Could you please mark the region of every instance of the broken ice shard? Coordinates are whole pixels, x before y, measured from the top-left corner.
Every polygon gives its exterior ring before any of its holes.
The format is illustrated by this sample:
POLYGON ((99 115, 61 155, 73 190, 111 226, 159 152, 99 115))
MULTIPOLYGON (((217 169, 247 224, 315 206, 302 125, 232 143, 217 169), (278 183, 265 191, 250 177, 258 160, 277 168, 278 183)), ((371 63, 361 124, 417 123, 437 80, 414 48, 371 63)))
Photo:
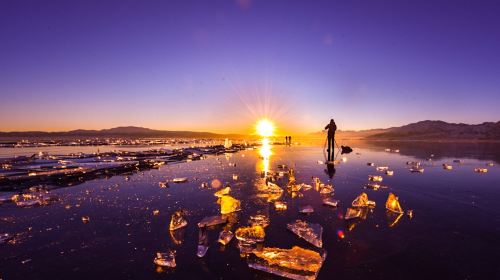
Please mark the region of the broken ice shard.
POLYGON ((323 204, 334 207, 337 207, 338 206, 339 200, 336 200, 330 197, 323 199, 323 204))
POLYGON ((263 242, 265 237, 265 232, 263 227, 256 225, 257 226, 245 227, 241 227, 236 230, 235 234, 237 239, 244 242, 249 243, 263 242))
POLYGON ((214 196, 219 197, 223 197, 221 196, 227 195, 229 194, 231 190, 230 186, 228 186, 214 193, 214 196))
POLYGON ((197 256, 201 258, 202 257, 204 257, 208 250, 208 233, 206 227, 202 227, 200 228, 199 229, 199 237, 197 251, 197 256))
POLYGON ((230 230, 222 230, 219 235, 218 242, 222 244, 223 245, 227 245, 232 239, 234 235, 230 230))
POLYGON ((275 201, 274 204, 276 210, 278 210, 282 211, 287 210, 287 203, 284 201, 275 201))
POLYGON ((389 193, 387 200, 385 205, 387 210, 397 213, 401 213, 400 214, 404 213, 403 210, 400 205, 398 199, 399 198, 392 193, 389 193))
POLYGON ((240 203, 241 205, 240 201, 228 195, 226 195, 221 197, 221 214, 226 214, 234 212, 239 211, 241 210, 240 203))
POLYGON ((382 182, 383 178, 382 176, 376 175, 369 175, 368 179, 371 181, 378 182, 382 182))
POLYGON ((10 234, 6 233, 2 233, 4 234, 0 234, 0 244, 2 244, 8 241, 13 238, 10 234))
POLYGON ((329 194, 333 192, 333 185, 329 184, 325 184, 327 185, 322 185, 322 186, 319 191, 321 195, 322 194, 329 194))
POLYGON ((170 230, 176 230, 184 227, 187 226, 187 221, 184 219, 182 210, 178 210, 172 215, 169 227, 170 230))
POLYGON ((176 267, 176 260, 175 262, 176 251, 172 249, 170 249, 166 252, 158 252, 157 251, 156 256, 154 259, 154 263, 159 266, 164 267, 169 267, 173 268, 176 267))
POLYGON ((303 214, 309 214, 314 212, 314 208, 310 205, 306 205, 304 206, 303 206, 299 208, 299 212, 303 214))
POLYGON ((352 207, 375 207, 375 202, 373 201, 368 200, 368 196, 367 194, 363 192, 358 197, 354 199, 352 203, 352 207))
POLYGON ((291 279, 304 280, 315 280, 326 257, 326 252, 321 253, 295 246, 291 249, 269 248, 264 248, 260 251, 256 250, 253 251, 253 255, 248 260, 248 266, 251 268, 263 271, 291 279))
POLYGON ((478 173, 487 173, 488 171, 488 169, 486 168, 475 168, 475 169, 474 171, 478 173))
POLYGON ((357 208, 347 208, 346 213, 344 217, 345 221, 346 220, 357 218, 360 218, 362 215, 361 209, 357 208))
POLYGON ((268 226, 270 223, 269 217, 266 216, 261 214, 257 214, 259 215, 250 216, 249 223, 252 226, 256 226, 256 225, 260 226, 264 228, 268 226))
POLYGON ((377 169, 375 170, 380 171, 384 171, 388 170, 388 166, 379 166, 375 168, 377 169))
POLYGON ((211 216, 203 218, 198 224, 198 227, 208 227, 217 225, 227 223, 227 217, 219 216, 211 216))
POLYGON ((373 189, 374 190, 378 190, 381 186, 380 184, 374 183, 369 183, 365 185, 365 188, 373 189))
POLYGON ((187 182, 188 178, 184 177, 180 177, 178 178, 174 178, 172 181, 175 183, 182 183, 187 182))
POLYGON ((443 165, 443 169, 448 170, 452 170, 453 168, 453 166, 449 164, 443 164, 442 167, 443 165))
POLYGON ((319 248, 323 247, 322 246, 322 237, 323 229, 320 224, 310 223, 301 220, 297 220, 293 223, 287 224, 287 228, 301 238, 302 238, 308 242, 319 248))

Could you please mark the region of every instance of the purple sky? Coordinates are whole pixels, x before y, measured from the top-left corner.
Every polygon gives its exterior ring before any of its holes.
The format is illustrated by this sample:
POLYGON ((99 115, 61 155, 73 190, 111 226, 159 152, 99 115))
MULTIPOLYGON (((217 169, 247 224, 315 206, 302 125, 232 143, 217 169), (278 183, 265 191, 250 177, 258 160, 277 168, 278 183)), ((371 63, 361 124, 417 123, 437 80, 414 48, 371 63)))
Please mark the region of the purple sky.
POLYGON ((500 4, 496 1, 425 0, 411 1, 344 0, 340 1, 248 1, 124 1, 42 1, 2 0, 0 7, 0 130, 66 130, 80 128, 106 128, 122 125, 134 125, 162 129, 208 130, 218 132, 248 132, 257 118, 266 116, 275 120, 282 132, 300 132, 319 131, 333 116, 341 129, 358 129, 393 126, 426 119, 440 119, 452 122, 475 123, 500 120, 500 4))

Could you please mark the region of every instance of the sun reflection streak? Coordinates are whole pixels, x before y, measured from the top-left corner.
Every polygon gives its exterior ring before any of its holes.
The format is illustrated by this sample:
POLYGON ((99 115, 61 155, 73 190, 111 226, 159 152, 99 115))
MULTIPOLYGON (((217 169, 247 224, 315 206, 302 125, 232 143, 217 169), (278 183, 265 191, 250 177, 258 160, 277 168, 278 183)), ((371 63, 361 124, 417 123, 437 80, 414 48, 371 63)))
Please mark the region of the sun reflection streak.
POLYGON ((259 150, 259 153, 262 159, 261 166, 261 172, 263 172, 267 177, 267 175, 270 170, 269 171, 270 162, 270 158, 272 154, 272 145, 269 138, 264 138, 261 140, 262 144, 259 150))

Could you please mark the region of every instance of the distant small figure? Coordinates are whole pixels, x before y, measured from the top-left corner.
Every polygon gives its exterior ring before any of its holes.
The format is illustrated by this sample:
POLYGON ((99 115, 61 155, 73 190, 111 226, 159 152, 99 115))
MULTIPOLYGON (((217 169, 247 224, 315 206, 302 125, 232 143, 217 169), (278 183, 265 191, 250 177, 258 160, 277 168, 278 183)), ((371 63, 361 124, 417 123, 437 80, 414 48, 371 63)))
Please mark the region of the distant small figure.
POLYGON ((330 161, 333 155, 334 149, 335 137, 335 133, 337 129, 337 127, 333 119, 331 119, 329 124, 326 125, 325 130, 328 129, 327 140, 328 138, 328 146, 327 150, 328 154, 328 161, 330 161))
POLYGON ((291 143, 292 140, 290 139, 293 137, 289 136, 285 136, 285 144, 287 145, 291 145, 292 141, 291 143))

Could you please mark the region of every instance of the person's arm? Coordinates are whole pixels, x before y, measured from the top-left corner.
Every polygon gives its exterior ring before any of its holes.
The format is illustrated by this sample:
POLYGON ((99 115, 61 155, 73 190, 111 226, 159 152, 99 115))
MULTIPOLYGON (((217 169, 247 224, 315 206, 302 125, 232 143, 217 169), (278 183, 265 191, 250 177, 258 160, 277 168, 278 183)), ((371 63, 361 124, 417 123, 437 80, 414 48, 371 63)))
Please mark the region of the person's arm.
POLYGON ((328 124, 325 128, 325 130, 329 128, 330 124, 328 124))

